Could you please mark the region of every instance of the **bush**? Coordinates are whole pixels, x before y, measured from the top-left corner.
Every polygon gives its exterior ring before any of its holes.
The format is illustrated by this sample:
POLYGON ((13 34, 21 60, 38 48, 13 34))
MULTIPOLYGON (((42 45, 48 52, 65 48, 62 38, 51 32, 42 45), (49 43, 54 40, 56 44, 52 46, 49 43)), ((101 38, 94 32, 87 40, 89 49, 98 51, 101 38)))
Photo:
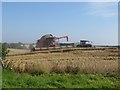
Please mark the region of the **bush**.
POLYGON ((4 66, 3 59, 4 61, 7 54, 8 54, 9 50, 7 50, 7 48, 5 44, 0 44, 0 63, 2 66, 3 67, 4 66))
POLYGON ((2 60, 4 60, 9 51, 8 49, 7 51, 7 47, 3 44, 2 45, 2 53, 1 51, 2 55, 2 60))

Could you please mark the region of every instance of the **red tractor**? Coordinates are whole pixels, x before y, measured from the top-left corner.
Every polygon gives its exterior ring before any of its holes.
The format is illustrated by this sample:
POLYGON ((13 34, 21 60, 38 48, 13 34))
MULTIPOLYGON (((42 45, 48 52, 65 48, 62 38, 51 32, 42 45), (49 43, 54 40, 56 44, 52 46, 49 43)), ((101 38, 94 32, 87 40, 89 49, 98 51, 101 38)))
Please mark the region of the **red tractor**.
POLYGON ((92 47, 92 43, 91 45, 92 42, 87 40, 80 40, 80 43, 76 46, 79 47, 92 47))

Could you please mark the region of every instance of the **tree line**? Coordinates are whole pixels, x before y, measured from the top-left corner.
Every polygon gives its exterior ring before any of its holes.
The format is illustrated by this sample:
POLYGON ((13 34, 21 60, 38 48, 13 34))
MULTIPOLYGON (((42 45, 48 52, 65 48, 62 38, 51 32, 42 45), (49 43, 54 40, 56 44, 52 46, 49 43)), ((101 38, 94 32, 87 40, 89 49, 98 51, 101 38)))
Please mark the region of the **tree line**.
POLYGON ((34 47, 34 43, 28 44, 28 48, 26 45, 26 44, 19 42, 17 43, 3 43, 5 47, 9 48, 18 49, 30 49, 34 47))

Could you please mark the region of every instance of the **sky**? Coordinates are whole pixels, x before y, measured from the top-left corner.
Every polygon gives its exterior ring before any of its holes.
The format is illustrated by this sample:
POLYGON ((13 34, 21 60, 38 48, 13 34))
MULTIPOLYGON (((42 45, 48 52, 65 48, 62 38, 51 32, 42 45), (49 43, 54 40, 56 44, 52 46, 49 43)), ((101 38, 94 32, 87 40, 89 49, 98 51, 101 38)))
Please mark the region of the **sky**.
POLYGON ((0 0, 3 2, 119 2, 119 0, 0 0))
POLYGON ((0 1, 0 42, 2 42, 2 9, 1 6, 2 8, 2 3, 0 1))
POLYGON ((69 38, 69 42, 79 42, 80 39, 85 39, 89 40, 93 42, 93 44, 104 45, 114 45, 118 43, 118 3, 116 2, 15 2, 3 2, 2 5, 2 41, 11 43, 12 42, 34 43, 42 36, 46 34, 51 34, 55 36, 66 36, 66 34, 69 38))

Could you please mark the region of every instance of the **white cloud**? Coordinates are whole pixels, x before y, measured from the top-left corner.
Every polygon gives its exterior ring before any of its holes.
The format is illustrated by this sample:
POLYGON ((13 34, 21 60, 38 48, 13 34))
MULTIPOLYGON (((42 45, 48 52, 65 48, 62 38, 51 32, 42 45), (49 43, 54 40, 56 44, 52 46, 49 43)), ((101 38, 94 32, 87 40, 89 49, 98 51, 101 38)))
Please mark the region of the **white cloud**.
POLYGON ((118 14, 118 3, 108 3, 102 2, 104 3, 89 3, 88 6, 87 11, 86 11, 88 15, 92 15, 96 16, 107 17, 117 16, 118 14))

